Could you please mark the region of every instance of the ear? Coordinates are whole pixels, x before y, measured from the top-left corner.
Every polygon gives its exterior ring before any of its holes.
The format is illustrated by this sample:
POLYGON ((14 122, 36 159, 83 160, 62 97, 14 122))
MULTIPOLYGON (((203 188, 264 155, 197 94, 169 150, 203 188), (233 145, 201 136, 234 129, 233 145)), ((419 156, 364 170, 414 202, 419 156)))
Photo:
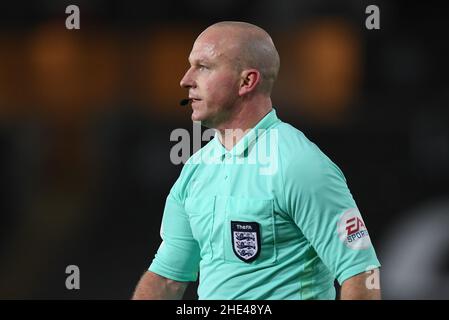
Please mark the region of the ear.
POLYGON ((241 72, 241 81, 239 91, 239 96, 242 96, 249 93, 254 91, 256 87, 259 83, 261 79, 261 75, 259 71, 256 69, 247 69, 241 72))

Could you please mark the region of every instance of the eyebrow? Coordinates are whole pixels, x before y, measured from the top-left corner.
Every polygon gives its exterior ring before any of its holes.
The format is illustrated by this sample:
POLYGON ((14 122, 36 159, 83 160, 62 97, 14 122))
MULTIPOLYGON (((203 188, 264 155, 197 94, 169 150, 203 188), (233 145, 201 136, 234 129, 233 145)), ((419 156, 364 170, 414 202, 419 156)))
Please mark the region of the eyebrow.
POLYGON ((193 60, 189 58, 189 60, 188 58, 190 64, 192 65, 207 64, 211 64, 211 63, 208 59, 202 58, 193 59, 193 60))

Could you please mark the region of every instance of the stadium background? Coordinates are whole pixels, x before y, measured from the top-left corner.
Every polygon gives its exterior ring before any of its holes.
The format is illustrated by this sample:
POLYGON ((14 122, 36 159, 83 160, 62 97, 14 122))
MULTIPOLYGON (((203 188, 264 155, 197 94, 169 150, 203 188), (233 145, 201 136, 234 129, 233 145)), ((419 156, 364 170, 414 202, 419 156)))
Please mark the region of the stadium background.
MULTIPOLYGON (((2 1, 0 5, 0 299, 129 299, 140 276, 149 264, 159 244, 159 229, 165 198, 182 167, 170 163, 170 132, 177 127, 192 130, 188 109, 177 106, 185 94, 178 83, 187 67, 187 58, 196 35, 211 23, 222 20, 242 20, 258 24, 270 32, 280 52, 282 69, 272 97, 281 119, 298 127, 341 167, 367 224, 383 267, 381 277, 384 299, 449 299, 449 85, 447 67, 449 30, 445 10, 431 2, 299 0, 140 1, 38 1, 2 1), (78 5, 81 12, 81 30, 67 30, 65 8, 70 4, 78 5), (78 265, 81 273, 81 290, 66 290, 66 265, 78 265), (367 30, 365 9, 370 3, 380 7, 380 30, 367 30)), ((196 298, 194 285, 185 297, 196 298)))

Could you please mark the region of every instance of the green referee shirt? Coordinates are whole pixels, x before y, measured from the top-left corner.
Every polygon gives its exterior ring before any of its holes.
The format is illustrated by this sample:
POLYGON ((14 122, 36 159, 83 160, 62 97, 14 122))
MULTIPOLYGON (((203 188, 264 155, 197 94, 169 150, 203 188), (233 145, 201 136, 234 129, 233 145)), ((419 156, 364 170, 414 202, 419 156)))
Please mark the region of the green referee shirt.
POLYGON ((278 119, 274 108, 229 151, 223 147, 217 136, 188 160, 167 198, 161 226, 161 236, 163 240, 148 270, 168 278, 179 281, 195 281, 200 274, 198 292, 199 299, 335 299, 334 279, 341 283, 350 277, 380 266, 361 215, 346 183, 343 173, 317 146, 306 138, 302 132, 278 119))

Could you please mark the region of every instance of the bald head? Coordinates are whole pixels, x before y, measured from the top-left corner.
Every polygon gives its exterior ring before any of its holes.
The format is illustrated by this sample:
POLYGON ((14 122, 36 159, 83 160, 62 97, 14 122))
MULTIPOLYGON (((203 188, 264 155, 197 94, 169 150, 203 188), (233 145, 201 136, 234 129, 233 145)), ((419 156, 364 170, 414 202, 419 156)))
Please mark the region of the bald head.
POLYGON ((218 41, 218 47, 222 53, 234 63, 238 71, 251 68, 257 69, 261 75, 261 80, 257 90, 262 93, 270 94, 278 73, 280 64, 279 55, 269 34, 261 28, 255 25, 246 22, 224 21, 212 25, 205 30, 199 35, 198 39, 206 37, 217 37, 218 41))

